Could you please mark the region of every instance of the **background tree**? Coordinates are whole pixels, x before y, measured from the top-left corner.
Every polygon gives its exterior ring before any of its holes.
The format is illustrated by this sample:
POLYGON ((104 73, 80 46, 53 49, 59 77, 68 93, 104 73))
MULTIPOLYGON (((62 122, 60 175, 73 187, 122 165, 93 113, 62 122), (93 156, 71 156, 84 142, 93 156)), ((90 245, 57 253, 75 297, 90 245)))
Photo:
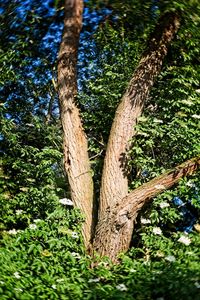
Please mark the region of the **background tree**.
MULTIPOLYGON (((53 199, 57 198, 56 191, 59 187, 55 183, 63 177, 61 147, 61 139, 57 133, 61 130, 58 118, 58 107, 56 91, 53 84, 55 73, 54 61, 56 57, 56 51, 46 54, 47 48, 51 42, 50 32, 53 30, 49 27, 54 22, 55 27, 59 27, 59 13, 55 13, 53 8, 48 10, 46 6, 35 2, 30 3, 21 1, 15 4, 5 0, 1 6, 1 46, 1 88, 0 105, 1 122, 0 127, 1 137, 0 141, 1 185, 1 203, 7 206, 1 210, 1 229, 10 228, 17 226, 24 228, 35 218, 45 217, 48 211, 54 211, 53 199), (15 210, 24 212, 15 221, 15 210), (41 23, 41 15, 45 17, 45 21, 41 23), (49 202, 49 197, 52 197, 52 203, 49 202)), ((59 193, 64 194, 61 188, 59 193)))

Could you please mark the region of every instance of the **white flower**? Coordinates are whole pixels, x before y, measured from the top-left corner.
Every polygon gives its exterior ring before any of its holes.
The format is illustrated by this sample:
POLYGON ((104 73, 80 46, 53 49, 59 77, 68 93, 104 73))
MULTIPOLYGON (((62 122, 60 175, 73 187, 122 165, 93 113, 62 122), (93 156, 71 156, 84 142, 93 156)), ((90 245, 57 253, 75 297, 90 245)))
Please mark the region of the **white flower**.
POLYGON ((34 219, 33 222, 35 223, 37 223, 43 220, 40 219, 34 219))
POLYGON ((117 285, 116 288, 117 289, 121 291, 127 291, 128 290, 126 286, 122 283, 122 284, 117 285))
POLYGON ((162 274, 164 272, 162 271, 156 271, 153 273, 158 274, 162 274))
POLYGON ((150 219, 146 219, 141 217, 141 224, 150 224, 151 222, 151 220, 150 219))
POLYGON ((54 289, 56 289, 56 285, 54 283, 51 287, 54 289))
POLYGON ((194 104, 191 100, 182 100, 182 104, 183 103, 190 106, 194 104))
POLYGON ((159 119, 154 118, 153 122, 156 123, 163 123, 163 121, 159 119))
POLYGON ((74 205, 72 201, 70 199, 64 198, 62 199, 60 199, 59 202, 64 205, 73 206, 74 205))
POLYGON ((134 269, 132 267, 129 271, 129 272, 133 273, 138 272, 134 269))
POLYGON ((98 282, 100 281, 100 278, 92 278, 94 279, 89 279, 88 282, 90 283, 92 283, 95 282, 93 283, 98 282))
POLYGON ((60 278, 55 281, 59 282, 63 282, 65 280, 62 278, 60 278))
POLYGON ((161 202, 163 203, 160 203, 160 208, 165 208, 170 206, 169 203, 165 202, 161 202))
POLYGON ((26 123, 26 125, 30 127, 34 127, 34 124, 30 123, 26 123))
POLYGON ((80 253, 72 252, 71 255, 76 258, 79 259, 82 257, 78 254, 80 253))
POLYGON ((161 231, 160 227, 154 227, 153 229, 153 233, 157 235, 162 235, 162 229, 161 231))
POLYGON ((37 225, 35 224, 31 224, 30 223, 29 228, 35 230, 37 227, 37 225))
POLYGON ((200 288, 200 284, 197 282, 194 283, 195 287, 199 289, 200 288))
POLYGON ((165 189, 165 186, 161 184, 157 184, 159 185, 155 185, 154 187, 159 190, 165 189))
POLYGON ((157 257, 164 257, 164 253, 162 251, 158 250, 156 254, 157 257))
POLYGON ((191 181, 188 181, 186 184, 186 186, 192 187, 196 187, 195 183, 191 181))
POLYGON ((16 272, 13 274, 15 278, 19 279, 21 276, 20 277, 19 272, 16 272))
POLYGON ((194 114, 193 113, 192 117, 198 119, 200 119, 200 115, 194 114))
POLYGON ((15 291, 22 292, 24 291, 20 288, 15 288, 15 291))
POLYGON ((23 213, 23 210, 19 209, 17 210, 16 211, 16 215, 19 215, 23 213))
POLYGON ((143 136, 148 137, 148 134, 144 132, 139 131, 138 130, 137 135, 139 135, 143 136))
POLYGON ((167 256, 166 255, 165 260, 166 260, 170 262, 175 262, 176 260, 175 256, 171 255, 167 256))
POLYGON ((74 238, 79 238, 79 236, 77 232, 71 232, 71 237, 74 238))
POLYGON ((12 229, 7 232, 7 233, 13 235, 15 235, 19 232, 15 229, 12 229))
POLYGON ((181 236, 178 240, 178 242, 180 242, 186 245, 187 247, 191 242, 191 241, 188 237, 184 236, 181 236))

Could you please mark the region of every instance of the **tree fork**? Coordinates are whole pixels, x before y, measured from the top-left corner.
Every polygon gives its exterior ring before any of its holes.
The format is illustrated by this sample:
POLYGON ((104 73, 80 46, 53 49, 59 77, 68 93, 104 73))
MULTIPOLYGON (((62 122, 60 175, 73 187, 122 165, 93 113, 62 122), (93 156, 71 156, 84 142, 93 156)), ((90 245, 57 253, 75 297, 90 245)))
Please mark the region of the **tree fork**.
POLYGON ((96 231, 93 247, 93 251, 95 251, 102 256, 108 256, 113 262, 117 262, 117 255, 121 252, 127 251, 129 248, 136 218, 140 209, 153 198, 167 189, 168 189, 178 182, 182 177, 190 175, 195 172, 200 165, 200 156, 199 156, 187 161, 171 170, 165 173, 134 190, 121 200, 111 207, 107 208, 103 219, 99 220, 96 231))

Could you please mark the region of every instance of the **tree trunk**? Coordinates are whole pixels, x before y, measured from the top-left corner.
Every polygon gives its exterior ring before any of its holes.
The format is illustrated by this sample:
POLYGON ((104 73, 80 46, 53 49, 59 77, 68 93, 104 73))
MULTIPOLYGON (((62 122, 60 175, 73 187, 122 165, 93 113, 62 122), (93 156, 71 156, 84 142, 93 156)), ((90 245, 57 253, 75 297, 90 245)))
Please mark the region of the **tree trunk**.
POLYGON ((104 218, 98 222, 97 228, 93 245, 93 251, 95 251, 102 256, 108 256, 113 262, 117 262, 117 255, 121 252, 127 251, 130 245, 134 224, 139 211, 145 204, 158 194, 171 187, 183 177, 192 174, 200 165, 200 156, 199 156, 182 164, 160 176, 154 179, 134 190, 121 200, 120 200, 112 206, 107 209, 104 215, 104 218))
POLYGON ((88 146, 86 137, 82 126, 78 108, 76 104, 77 88, 77 77, 76 70, 78 45, 80 32, 82 25, 82 20, 83 0, 65 0, 65 13, 63 34, 58 57, 58 88, 60 107, 61 120, 63 128, 64 160, 64 164, 65 170, 68 176, 71 192, 72 201, 74 202, 75 206, 79 208, 84 215, 85 219, 83 227, 83 236, 86 247, 89 243, 93 229, 93 185, 92 174, 88 154, 88 146))
POLYGON ((178 16, 174 13, 166 13, 160 20, 147 46, 147 49, 144 53, 135 71, 121 102, 118 107, 115 116, 111 130, 105 157, 102 179, 99 215, 100 219, 104 215, 104 211, 110 206, 112 206, 126 196, 128 192, 128 174, 127 169, 128 153, 130 146, 130 141, 134 134, 134 126, 136 125, 138 117, 140 116, 146 99, 156 77, 160 71, 164 58, 167 53, 167 48, 178 29, 180 24, 178 16))
MULTIPOLYGON (((103 170, 100 200, 99 218, 92 246, 94 251, 110 257, 114 262, 119 253, 129 248, 135 220, 139 211, 145 203, 166 189, 172 186, 182 177, 195 171, 200 163, 199 157, 185 163, 136 189, 128 194, 127 155, 131 145, 130 141, 135 134, 134 127, 142 111, 145 100, 159 72, 169 44, 177 31, 179 26, 179 17, 174 13, 167 13, 162 17, 149 41, 147 49, 144 53, 123 97, 117 109, 111 130, 103 170)), ((64 135, 64 164, 68 177, 71 190, 71 195, 76 207, 80 208, 85 217, 85 222, 83 226, 83 236, 86 247, 88 247, 93 236, 94 225, 96 221, 94 217, 92 174, 89 161, 87 140, 82 126, 78 108, 76 104, 77 87, 76 68, 78 44, 82 21, 83 0, 65 0, 65 14, 63 35, 58 58, 58 88, 60 103, 61 118, 64 135)))

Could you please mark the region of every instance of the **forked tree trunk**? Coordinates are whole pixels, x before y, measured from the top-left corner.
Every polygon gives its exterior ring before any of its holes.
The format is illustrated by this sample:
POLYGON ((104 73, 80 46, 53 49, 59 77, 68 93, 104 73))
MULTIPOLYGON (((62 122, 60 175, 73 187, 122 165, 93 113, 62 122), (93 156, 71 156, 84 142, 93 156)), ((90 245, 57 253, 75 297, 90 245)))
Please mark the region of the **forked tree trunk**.
POLYGON ((104 218, 98 222, 97 228, 93 245, 93 251, 95 251, 102 256, 108 256, 113 262, 117 261, 117 255, 121 252, 127 251, 130 244, 135 220, 140 209, 149 201, 154 197, 175 184, 183 177, 192 174, 200 165, 200 156, 199 156, 184 163, 156 178, 144 184, 131 192, 125 197, 112 206, 108 208, 104 214, 104 218))
MULTIPOLYGON (((180 178, 191 173, 199 166, 200 158, 189 161, 173 170, 153 180, 128 194, 127 154, 130 147, 130 140, 135 134, 134 130, 137 120, 141 113, 146 99, 155 79, 159 72, 164 58, 167 53, 167 48, 179 27, 179 17, 174 13, 167 13, 161 19, 149 41, 147 49, 143 55, 118 108, 116 112, 111 131, 107 149, 103 171, 100 200, 99 218, 93 244, 92 251, 96 251, 100 254, 109 256, 114 261, 116 261, 117 254, 128 249, 132 234, 134 222, 139 211, 145 203, 159 193, 175 184, 180 178)), ((83 235, 86 248, 89 244, 93 235, 94 227, 93 191, 93 187, 92 174, 89 161, 87 140, 84 132, 82 126, 78 108, 76 104, 77 86, 76 69, 78 44, 82 21, 83 0, 65 0, 65 14, 63 35, 58 58, 58 88, 60 103, 61 119, 64 133, 63 137, 64 143, 64 166, 67 173, 71 191, 71 195, 76 207, 80 208, 85 217, 85 222, 83 226, 83 235)))
POLYGON ((84 215, 85 219, 83 227, 83 236, 86 247, 90 241, 93 219, 93 183, 88 154, 88 146, 86 137, 82 126, 78 108, 76 104, 77 88, 77 76, 76 72, 77 58, 77 52, 78 48, 80 31, 82 26, 82 20, 83 0, 65 0, 65 6, 64 29, 58 57, 58 89, 60 105, 61 120, 63 128, 64 160, 64 165, 66 173, 67 173, 71 191, 71 197, 76 207, 80 209, 84 215))

